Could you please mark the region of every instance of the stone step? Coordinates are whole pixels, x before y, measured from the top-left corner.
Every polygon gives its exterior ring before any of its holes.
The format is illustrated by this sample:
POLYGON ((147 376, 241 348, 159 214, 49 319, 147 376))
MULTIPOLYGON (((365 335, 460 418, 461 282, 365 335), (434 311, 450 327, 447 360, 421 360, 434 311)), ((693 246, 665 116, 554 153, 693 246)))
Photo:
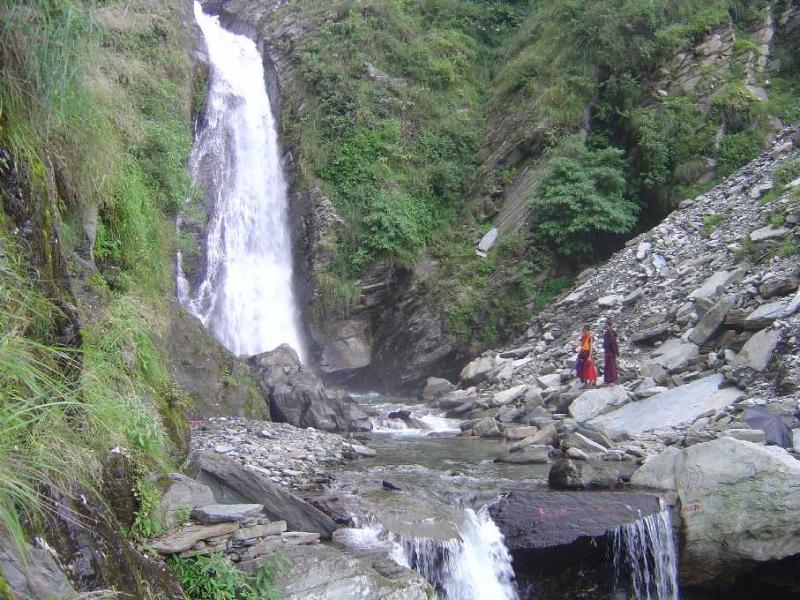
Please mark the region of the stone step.
POLYGON ((194 509, 191 513, 191 517, 194 521, 207 524, 230 522, 238 522, 246 520, 255 516, 263 512, 263 505, 259 504, 208 504, 194 509))

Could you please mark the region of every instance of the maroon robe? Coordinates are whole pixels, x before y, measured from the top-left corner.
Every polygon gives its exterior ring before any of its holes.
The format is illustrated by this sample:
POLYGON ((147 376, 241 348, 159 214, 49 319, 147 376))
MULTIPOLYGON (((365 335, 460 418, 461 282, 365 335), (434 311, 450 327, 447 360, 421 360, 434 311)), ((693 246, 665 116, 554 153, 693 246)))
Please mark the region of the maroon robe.
POLYGON ((617 336, 613 329, 607 329, 604 333, 603 345, 604 349, 604 371, 603 375, 605 384, 612 384, 616 382, 618 376, 617 367, 617 359, 619 352, 617 341, 617 336))

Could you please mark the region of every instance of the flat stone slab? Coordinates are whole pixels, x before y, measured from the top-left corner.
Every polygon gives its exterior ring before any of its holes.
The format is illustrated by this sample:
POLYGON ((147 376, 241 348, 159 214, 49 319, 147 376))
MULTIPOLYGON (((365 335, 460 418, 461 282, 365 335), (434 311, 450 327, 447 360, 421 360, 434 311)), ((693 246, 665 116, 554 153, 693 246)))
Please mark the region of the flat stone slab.
POLYGON ((209 504, 194 509, 191 513, 191 518, 196 521, 202 523, 209 524, 229 522, 239 522, 255 516, 263 512, 263 505, 259 504, 209 504))
POLYGON ((601 416, 588 420, 589 424, 600 428, 631 433, 640 433, 657 429, 664 429, 692 423, 704 413, 710 410, 718 410, 735 402, 745 396, 742 391, 735 387, 719 388, 725 379, 722 374, 715 374, 669 390, 647 399, 631 403, 601 416))
POLYGON ((625 389, 616 385, 607 387, 589 390, 583 393, 575 399, 569 407, 569 414, 578 421, 584 421, 601 414, 612 408, 625 403, 628 399, 628 395, 625 389))
POLYGON ((782 316, 787 305, 786 301, 777 301, 761 305, 753 311, 745 318, 744 325, 746 329, 763 329, 782 316))
POLYGON ((667 341, 652 352, 649 358, 654 362, 662 366, 669 371, 671 371, 685 367, 688 363, 699 355, 699 348, 696 344, 676 338, 667 341))
POLYGON ((237 524, 232 522, 228 522, 211 525, 189 525, 176 532, 172 532, 153 542, 152 547, 160 554, 165 555, 181 553, 189 549, 196 543, 202 540, 223 535, 229 534, 237 528, 237 524))
POLYGON ((750 233, 750 239, 754 242, 764 241, 772 239, 781 238, 790 231, 786 228, 781 226, 779 227, 775 227, 771 225, 767 225, 750 233))
POLYGON ((733 360, 733 365, 748 367, 760 372, 764 371, 768 366, 774 351, 780 339, 780 332, 774 329, 765 329, 758 332, 749 339, 733 360))
POLYGON ((644 493, 588 492, 514 490, 489 508, 491 516, 505 537, 505 543, 510 551, 546 549, 551 547, 570 544, 582 537, 595 538, 605 536, 608 531, 660 511, 660 500, 657 495, 644 493))

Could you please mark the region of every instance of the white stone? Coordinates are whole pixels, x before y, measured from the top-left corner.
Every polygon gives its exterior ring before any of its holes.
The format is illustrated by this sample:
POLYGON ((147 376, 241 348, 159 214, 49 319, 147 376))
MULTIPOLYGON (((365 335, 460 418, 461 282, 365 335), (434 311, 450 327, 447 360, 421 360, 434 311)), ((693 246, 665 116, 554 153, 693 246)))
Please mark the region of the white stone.
POLYGON ((667 341, 653 351, 650 356, 650 360, 655 363, 662 366, 669 371, 677 370, 685 367, 688 363, 699 355, 699 350, 698 346, 690 342, 674 338, 667 341))
POLYGON ((744 322, 745 329, 761 329, 771 324, 772 322, 781 317, 785 310, 786 305, 786 301, 778 301, 761 305, 747 316, 744 322))
POLYGON ((644 260, 650 253, 652 247, 651 243, 642 241, 644 242, 640 242, 637 248, 636 255, 637 260, 644 260))
POLYGON ((754 242, 764 241, 782 237, 790 231, 786 228, 781 226, 780 227, 776 227, 769 225, 751 232, 749 238, 754 242))
POLYGON ((609 308, 614 307, 622 303, 623 296, 619 294, 610 295, 604 296, 598 299, 598 305, 603 308, 609 308))
POLYGON ((628 399, 628 395, 625 389, 620 386, 615 385, 586 391, 576 398, 569 406, 569 412, 572 417, 580 422, 584 421, 608 411, 612 408, 624 404, 628 399))
POLYGON ((732 361, 734 365, 748 367, 760 372, 764 371, 767 367, 770 361, 773 352, 779 341, 780 337, 779 331, 772 329, 766 329, 758 332, 749 339, 741 350, 732 361))
POLYGON ((524 395, 527 389, 527 384, 521 384, 511 388, 498 392, 492 397, 492 405, 496 406, 500 406, 508 404, 516 400, 524 395))
POLYGON ((752 429, 732 428, 734 429, 729 429, 723 432, 722 436, 755 443, 765 443, 765 431, 758 429, 752 429))
POLYGON ((792 429, 793 447, 795 451, 800 451, 800 428, 792 429))
POLYGON ((553 374, 544 375, 537 377, 537 381, 542 387, 546 389, 551 388, 560 388, 561 382, 561 375, 558 373, 551 373, 553 374))

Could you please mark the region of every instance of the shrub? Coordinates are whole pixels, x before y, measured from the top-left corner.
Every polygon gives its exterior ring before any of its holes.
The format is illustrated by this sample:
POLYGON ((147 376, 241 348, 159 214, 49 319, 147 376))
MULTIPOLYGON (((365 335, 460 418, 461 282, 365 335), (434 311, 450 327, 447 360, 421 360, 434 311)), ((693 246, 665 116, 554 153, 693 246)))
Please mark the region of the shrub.
POLYGON ((745 164, 757 157, 762 149, 761 137, 755 132, 749 130, 743 132, 725 135, 721 141, 719 150, 717 154, 717 170, 718 174, 724 176, 732 173, 745 164))
POLYGON ((796 156, 782 162, 774 169, 773 176, 773 180, 774 186, 780 190, 789 183, 800 177, 800 156, 796 156))
POLYGON ((191 600, 279 600, 279 595, 272 585, 274 578, 289 565, 284 556, 277 553, 260 563, 251 576, 238 569, 221 553, 213 553, 208 555, 185 559, 171 557, 168 562, 170 567, 180 582, 184 591, 191 600))
POLYGON ((531 200, 534 233, 542 239, 560 255, 580 260, 588 259, 602 239, 610 235, 620 235, 628 232, 636 222, 637 206, 625 197, 626 185, 624 174, 623 151, 612 147, 594 150, 571 144, 551 158, 541 185, 531 200))

